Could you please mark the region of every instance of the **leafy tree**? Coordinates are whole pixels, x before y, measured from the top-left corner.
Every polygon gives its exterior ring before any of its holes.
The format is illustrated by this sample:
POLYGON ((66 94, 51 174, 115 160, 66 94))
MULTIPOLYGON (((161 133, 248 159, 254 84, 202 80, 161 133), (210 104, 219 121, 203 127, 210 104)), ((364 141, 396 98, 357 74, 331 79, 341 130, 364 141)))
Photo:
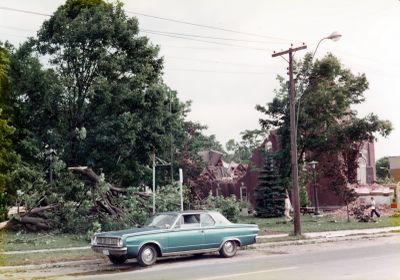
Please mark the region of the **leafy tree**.
MULTIPOLYGON (((83 232, 113 229, 141 224, 151 212, 150 194, 144 193, 144 186, 151 183, 151 156, 154 152, 158 157, 169 160, 172 151, 176 174, 178 164, 185 166, 189 179, 201 173, 199 151, 209 148, 223 150, 214 136, 207 136, 203 134, 204 126, 184 120, 190 108, 190 103, 182 103, 178 98, 177 93, 164 84, 161 78, 162 59, 158 57, 158 48, 153 46, 146 37, 139 36, 137 19, 126 16, 120 3, 110 4, 100 0, 67 0, 39 30, 37 39, 30 39, 18 48, 7 45, 5 56, 1 55, 0 73, 7 71, 7 100, 3 92, 3 82, 0 102, 4 113, 0 119, 0 175, 7 174, 15 201, 30 210, 10 220, 4 226, 22 225, 31 230, 59 229, 63 231, 83 232), (3 151, 9 151, 12 143, 15 149, 13 165, 3 172, 3 151), (51 165, 46 154, 46 147, 57 151, 51 165), (53 183, 48 182, 50 170, 53 175, 53 183), (46 61, 47 68, 41 64, 46 61)), ((174 210, 177 206, 176 186, 164 185, 171 180, 169 170, 160 168, 157 171, 157 184, 163 186, 156 189, 158 210, 174 210)))
POLYGON ((196 122, 188 121, 183 122, 184 133, 177 134, 178 136, 176 140, 177 146, 181 148, 177 152, 176 156, 179 166, 181 166, 185 175, 185 182, 197 179, 205 166, 205 164, 199 154, 202 151, 212 149, 224 153, 224 150, 221 145, 216 139, 214 134, 209 136, 204 134, 204 131, 207 127, 196 122))
POLYGON ((390 169, 389 158, 387 157, 382 157, 376 161, 376 169, 377 181, 380 183, 384 183, 389 181, 390 175, 389 171, 390 169))
POLYGON ((241 133, 242 139, 240 142, 236 142, 234 139, 230 139, 226 144, 226 149, 228 153, 227 158, 228 161, 233 161, 248 164, 255 149, 257 149, 265 138, 268 133, 264 130, 260 130, 254 129, 256 130, 247 130, 241 133))
POLYGON ((309 171, 304 168, 299 168, 299 193, 300 207, 305 207, 309 206, 310 202, 309 195, 307 189, 307 184, 310 182, 309 171))
POLYGON ((15 130, 15 127, 10 126, 6 110, 9 108, 8 99, 9 91, 8 93, 9 73, 9 55, 7 50, 0 43, 0 191, 1 197, 0 208, 4 208, 7 200, 7 190, 9 193, 9 180, 10 182, 9 173, 11 168, 11 164, 16 156, 12 149, 12 139, 11 137, 15 130))
POLYGON ((256 204, 255 209, 257 216, 270 218, 271 217, 279 217, 283 216, 284 212, 285 196, 285 189, 279 182, 279 178, 276 167, 274 165, 274 161, 273 157, 270 153, 266 153, 264 166, 260 172, 258 180, 258 184, 255 190, 255 194, 256 204))
MULTIPOLYGON (((364 74, 355 75, 345 68, 335 56, 329 54, 320 60, 313 61, 310 53, 305 58, 296 64, 297 75, 296 76, 297 92, 302 93, 297 99, 297 108, 298 124, 297 128, 299 160, 300 164, 304 159, 322 161, 323 156, 329 153, 332 159, 344 162, 341 166, 341 174, 347 178, 339 181, 346 186, 347 182, 352 183, 356 182, 356 172, 359 149, 364 141, 374 141, 376 133, 386 136, 391 132, 392 128, 390 121, 382 120, 372 113, 362 118, 357 117, 357 112, 351 109, 352 105, 360 104, 365 100, 364 93, 368 88, 368 83, 364 74)), ((265 114, 266 118, 260 120, 260 124, 267 129, 278 129, 278 133, 281 137, 281 150, 277 153, 277 158, 280 174, 285 185, 289 186, 290 176, 290 140, 288 95, 287 80, 278 75, 279 88, 274 91, 276 95, 272 101, 265 106, 257 105, 257 110, 265 114)))
POLYGON ((62 96, 62 89, 58 77, 53 69, 44 69, 37 56, 34 54, 32 41, 28 41, 16 49, 10 46, 10 97, 12 100, 11 121, 13 125, 17 129, 14 135, 15 149, 24 161, 30 164, 36 164, 41 161, 41 154, 43 153, 45 144, 49 145, 55 149, 61 151, 65 144, 61 127, 63 122, 61 94, 62 96))
POLYGON ((146 37, 139 37, 137 20, 126 16, 120 3, 110 4, 100 0, 67 0, 39 30, 36 44, 40 54, 47 56, 59 80, 62 90, 58 97, 63 121, 58 128, 59 133, 66 140, 62 149, 62 157, 68 165, 89 165, 112 176, 112 180, 124 184, 139 183, 150 175, 146 166, 150 161, 150 155, 154 152, 161 154, 170 144, 169 131, 180 125, 183 106, 176 98, 176 94, 163 84, 161 79, 162 59, 158 57, 158 48, 151 45, 146 37))
POLYGON ((237 222, 239 217, 240 211, 240 202, 236 199, 237 198, 233 195, 229 197, 217 196, 209 196, 203 201, 196 205, 195 209, 199 209, 203 210, 206 209, 210 210, 214 210, 218 211, 223 214, 226 218, 232 222, 237 222))

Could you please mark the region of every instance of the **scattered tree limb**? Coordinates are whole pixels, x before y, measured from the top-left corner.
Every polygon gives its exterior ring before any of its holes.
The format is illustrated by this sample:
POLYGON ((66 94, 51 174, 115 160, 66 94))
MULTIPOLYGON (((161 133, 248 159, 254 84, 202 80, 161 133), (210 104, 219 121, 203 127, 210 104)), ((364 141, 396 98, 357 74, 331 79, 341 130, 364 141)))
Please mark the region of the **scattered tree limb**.
POLYGON ((11 227, 13 223, 13 220, 6 220, 8 221, 1 222, 0 225, 0 230, 7 229, 11 227))
POLYGON ((39 207, 34 208, 28 211, 26 215, 33 214, 37 214, 47 210, 51 210, 57 208, 58 206, 57 204, 53 204, 51 205, 39 207))

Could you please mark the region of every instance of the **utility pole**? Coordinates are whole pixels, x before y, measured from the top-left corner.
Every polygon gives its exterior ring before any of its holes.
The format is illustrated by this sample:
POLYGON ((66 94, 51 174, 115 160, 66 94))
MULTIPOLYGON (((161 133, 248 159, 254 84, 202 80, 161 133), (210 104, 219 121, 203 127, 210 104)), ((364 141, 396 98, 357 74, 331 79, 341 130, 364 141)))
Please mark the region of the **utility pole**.
MULTIPOLYGON (((171 126, 170 135, 170 166, 171 180, 171 184, 175 183, 174 182, 173 169, 173 141, 172 128, 171 126)), ((172 116, 172 92, 170 92, 169 101, 170 101, 169 104, 170 116, 172 116)))
POLYGON ((180 203, 181 211, 183 211, 183 173, 181 168, 179 168, 179 178, 180 194, 180 203))
POLYGON ((299 195, 298 172, 297 138, 296 115, 295 104, 296 106, 295 92, 295 87, 293 75, 293 54, 297 51, 302 50, 308 48, 303 42, 303 45, 299 47, 294 48, 292 47, 285 51, 277 53, 273 52, 272 57, 281 56, 287 54, 289 55, 289 69, 288 67, 289 75, 289 97, 290 119, 290 125, 291 147, 291 163, 292 171, 291 169, 292 181, 292 196, 294 211, 294 235, 301 235, 300 210, 299 195))
POLYGON ((155 152, 154 150, 152 157, 152 164, 153 162, 152 169, 152 176, 153 174, 152 182, 153 202, 153 212, 152 210, 153 215, 154 215, 156 211, 155 210, 155 179, 155 173, 156 161, 156 157, 155 152))

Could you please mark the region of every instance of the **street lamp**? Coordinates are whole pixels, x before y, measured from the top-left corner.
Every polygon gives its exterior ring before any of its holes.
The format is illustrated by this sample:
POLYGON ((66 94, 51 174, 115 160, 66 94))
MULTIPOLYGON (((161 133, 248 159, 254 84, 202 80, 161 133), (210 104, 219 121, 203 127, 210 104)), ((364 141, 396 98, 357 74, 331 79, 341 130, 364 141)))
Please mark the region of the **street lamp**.
POLYGON ((313 53, 312 57, 313 59, 315 55, 320 44, 323 40, 329 39, 333 41, 338 41, 341 37, 342 36, 339 32, 335 31, 333 32, 328 36, 321 39, 317 45, 317 46, 313 53))
MULTIPOLYGON (((272 55, 272 57, 282 56, 288 53, 289 57, 289 66, 288 70, 289 78, 289 94, 290 128, 291 157, 292 185, 293 200, 294 214, 294 235, 301 235, 300 210, 299 195, 298 176, 297 133, 297 125, 299 108, 300 104, 298 105, 297 118, 296 117, 296 104, 295 83, 293 75, 293 55, 295 52, 308 48, 303 42, 303 45, 298 47, 293 47, 293 45, 287 50, 278 53, 274 52, 272 55)), ((321 39, 318 44, 317 47, 313 53, 313 58, 321 42, 326 39, 330 39, 336 41, 342 36, 337 32, 333 32, 332 34, 328 36, 321 39)))
MULTIPOLYGON (((339 32, 335 31, 328 36, 321 39, 318 43, 315 49, 311 58, 311 64, 317 51, 321 42, 324 40, 328 39, 337 42, 342 36, 339 32)), ((297 109, 296 128, 297 131, 299 116, 301 100, 301 96, 302 97, 304 92, 301 92, 299 95, 297 109)), ((300 91, 304 91, 304 80, 303 80, 300 87, 300 91)), ((310 71, 306 74, 310 74, 311 69, 308 70, 310 71)))
POLYGON ((315 209, 314 213, 315 215, 319 215, 318 195, 317 191, 316 182, 316 166, 318 163, 318 162, 314 160, 314 161, 309 162, 309 164, 313 170, 313 179, 314 187, 313 185, 314 193, 314 203, 315 209))

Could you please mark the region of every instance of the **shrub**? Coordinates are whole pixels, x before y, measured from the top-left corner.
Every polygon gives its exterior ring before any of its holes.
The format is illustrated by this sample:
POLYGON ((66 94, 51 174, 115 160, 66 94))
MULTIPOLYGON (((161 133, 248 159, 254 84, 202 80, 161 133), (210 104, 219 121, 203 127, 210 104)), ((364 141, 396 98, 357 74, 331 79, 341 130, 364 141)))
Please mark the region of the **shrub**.
POLYGON ((237 198, 233 195, 229 197, 217 196, 210 196, 195 207, 198 209, 202 209, 215 210, 219 212, 225 216, 226 218, 232 222, 237 222, 239 214, 240 214, 240 202, 236 199, 237 198))

